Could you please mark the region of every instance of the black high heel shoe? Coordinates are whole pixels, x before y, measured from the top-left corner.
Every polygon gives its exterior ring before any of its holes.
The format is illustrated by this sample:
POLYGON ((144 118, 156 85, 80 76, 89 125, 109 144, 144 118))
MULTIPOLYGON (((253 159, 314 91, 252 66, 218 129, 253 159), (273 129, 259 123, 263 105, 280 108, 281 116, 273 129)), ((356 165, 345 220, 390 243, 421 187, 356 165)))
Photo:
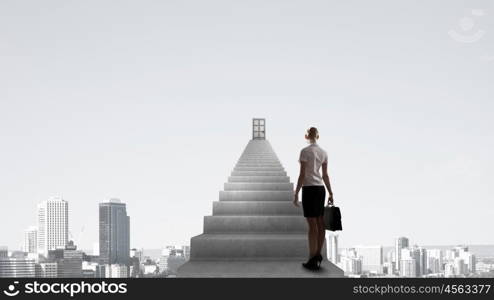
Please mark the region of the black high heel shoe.
POLYGON ((313 270, 318 270, 320 267, 320 262, 318 256, 318 255, 311 257, 306 263, 302 263, 303 267, 310 270, 315 271, 313 270))
POLYGON ((323 258, 321 254, 319 254, 315 256, 317 260, 318 269, 319 268, 320 268, 323 258))

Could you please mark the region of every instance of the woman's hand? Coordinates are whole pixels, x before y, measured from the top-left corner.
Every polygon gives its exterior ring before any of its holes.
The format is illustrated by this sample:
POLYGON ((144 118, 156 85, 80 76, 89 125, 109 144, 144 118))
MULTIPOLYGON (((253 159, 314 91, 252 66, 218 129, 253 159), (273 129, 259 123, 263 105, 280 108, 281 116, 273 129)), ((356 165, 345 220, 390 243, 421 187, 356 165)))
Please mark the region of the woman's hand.
POLYGON ((298 197, 298 193, 294 193, 294 197, 293 204, 297 207, 299 207, 298 197))
POLYGON ((334 204, 333 194, 329 194, 328 201, 328 206, 333 206, 334 204))

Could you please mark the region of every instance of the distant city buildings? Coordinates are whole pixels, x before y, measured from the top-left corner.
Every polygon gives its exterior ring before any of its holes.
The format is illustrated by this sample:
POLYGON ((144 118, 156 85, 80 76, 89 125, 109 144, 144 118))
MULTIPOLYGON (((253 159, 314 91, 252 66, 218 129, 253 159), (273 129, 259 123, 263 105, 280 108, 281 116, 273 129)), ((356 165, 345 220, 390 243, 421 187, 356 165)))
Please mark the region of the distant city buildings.
POLYGON ((177 269, 182 265, 189 260, 190 254, 190 246, 184 246, 180 247, 172 246, 167 246, 163 248, 161 257, 158 266, 159 268, 159 272, 168 275, 177 275, 177 269))
POLYGON ((38 205, 38 224, 37 241, 38 253, 47 257, 50 250, 54 250, 60 247, 65 247, 68 241, 69 226, 68 228, 69 221, 68 218, 68 202, 59 197, 55 197, 43 202, 38 205))
POLYGON ((8 258, 9 257, 8 254, 8 248, 5 246, 0 246, 0 259, 4 258, 8 258))
POLYGON ((20 257, 2 257, 0 260, 0 278, 4 277, 11 278, 30 278, 35 277, 36 273, 35 272, 35 260, 24 257, 18 258, 20 257))
POLYGON ((107 202, 99 204, 99 254, 101 263, 107 265, 119 264, 124 265, 128 265, 130 262, 130 219, 126 211, 126 205, 118 199, 111 199, 107 202))
POLYGON ((37 226, 30 226, 24 233, 22 251, 14 251, 10 253, 6 247, 0 247, 0 277, 28 277, 51 278, 123 278, 131 276, 140 277, 140 263, 142 252, 130 262, 130 243, 129 220, 126 210, 126 205, 117 199, 113 199, 99 205, 100 243, 97 244, 97 250, 93 251, 92 255, 87 255, 76 247, 73 241, 69 241, 69 223, 68 202, 59 197, 54 197, 37 205, 37 226))
POLYGON ((328 256, 330 261, 334 264, 338 264, 339 260, 338 245, 338 235, 335 233, 331 233, 329 236, 329 243, 328 256))
POLYGON ((35 226, 31 226, 25 231, 24 242, 23 251, 27 253, 37 253, 38 251, 38 228, 35 226))
POLYGON ((362 259, 362 270, 365 271, 376 274, 382 274, 383 256, 383 246, 355 246, 356 255, 362 259))
POLYGON ((336 265, 339 267, 344 271, 346 275, 358 275, 362 274, 362 257, 358 256, 356 251, 354 248, 350 248, 350 249, 343 250, 345 251, 340 256, 340 262, 336 265))
POLYGON ((464 246, 458 246, 446 251, 447 262, 445 266, 445 274, 447 274, 447 277, 460 277, 469 274, 477 272, 476 256, 468 251, 468 247, 464 246))
MULTIPOLYGON (((73 242, 68 240, 68 202, 60 198, 52 198, 39 204, 37 208, 38 226, 31 226, 24 231, 22 251, 8 251, 7 247, 0 246, 0 277, 21 278, 37 277, 42 278, 82 278, 175 277, 178 268, 190 259, 190 246, 167 246, 163 248, 159 259, 144 255, 144 249, 130 249, 130 223, 125 204, 116 198, 99 204, 99 243, 95 243, 90 256, 75 247, 73 242)), ((446 249, 431 249, 415 245, 411 246, 407 237, 397 237, 394 246, 385 251, 383 246, 360 246, 344 249, 339 248, 338 235, 332 234, 328 237, 328 258, 345 272, 347 276, 356 277, 494 277, 494 255, 487 259, 479 259, 465 246, 457 246, 446 249)))
POLYGON ((113 264, 109 265, 105 265, 104 267, 105 271, 105 278, 128 278, 129 276, 129 269, 127 265, 113 264))
POLYGON ((82 270, 83 255, 82 251, 77 250, 77 247, 71 242, 64 247, 54 250, 49 250, 48 260, 49 262, 56 263, 58 267, 58 278, 81 278, 83 273, 82 270))
POLYGON ((417 272, 417 269, 416 262, 414 258, 408 255, 403 255, 401 258, 399 268, 399 272, 400 277, 418 277, 416 276, 417 272))
POLYGON ((395 264, 397 273, 399 273, 401 268, 400 264, 401 260, 401 249, 409 247, 409 242, 408 238, 404 237, 398 237, 395 241, 395 264))
POLYGON ((427 274, 440 274, 443 270, 443 253, 441 250, 437 249, 427 249, 427 262, 426 266, 427 274))
POLYGON ((465 277, 479 276, 494 277, 494 256, 484 262, 479 262, 475 254, 471 253, 467 246, 458 246, 447 249, 429 249, 418 245, 410 246, 409 239, 405 237, 400 237, 395 240, 394 248, 385 252, 383 261, 383 246, 359 246, 352 248, 342 249, 339 259, 338 266, 344 271, 347 276, 356 277, 465 277))
POLYGON ((56 262, 43 262, 45 263, 40 263, 36 265, 36 277, 45 278, 57 278, 59 277, 58 272, 58 263, 56 262))
POLYGON ((28 278, 35 277, 35 261, 26 257, 15 254, 9 256, 8 249, 7 247, 1 246, 0 249, 0 278, 21 278, 26 277, 28 278))
POLYGON ((157 277, 159 274, 159 268, 158 263, 150 258, 146 258, 141 264, 140 266, 141 268, 141 272, 144 277, 157 277))

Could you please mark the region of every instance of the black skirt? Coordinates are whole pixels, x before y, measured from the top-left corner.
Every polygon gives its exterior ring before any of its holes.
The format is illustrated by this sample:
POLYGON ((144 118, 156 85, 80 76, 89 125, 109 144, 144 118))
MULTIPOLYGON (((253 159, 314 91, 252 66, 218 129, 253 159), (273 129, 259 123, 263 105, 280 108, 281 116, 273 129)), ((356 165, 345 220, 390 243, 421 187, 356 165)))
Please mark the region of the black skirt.
POLYGON ((324 212, 325 191, 325 187, 321 185, 322 186, 302 186, 302 204, 304 217, 308 218, 309 217, 319 217, 323 216, 324 212))

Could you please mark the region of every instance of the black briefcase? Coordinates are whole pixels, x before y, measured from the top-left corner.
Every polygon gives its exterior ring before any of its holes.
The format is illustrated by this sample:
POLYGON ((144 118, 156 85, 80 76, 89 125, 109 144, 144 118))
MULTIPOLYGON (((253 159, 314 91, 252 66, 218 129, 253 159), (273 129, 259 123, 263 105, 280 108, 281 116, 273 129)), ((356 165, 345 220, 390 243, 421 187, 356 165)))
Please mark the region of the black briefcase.
POLYGON ((324 209, 324 219, 325 229, 331 231, 342 231, 341 214, 339 207, 333 206, 326 206, 324 209))

